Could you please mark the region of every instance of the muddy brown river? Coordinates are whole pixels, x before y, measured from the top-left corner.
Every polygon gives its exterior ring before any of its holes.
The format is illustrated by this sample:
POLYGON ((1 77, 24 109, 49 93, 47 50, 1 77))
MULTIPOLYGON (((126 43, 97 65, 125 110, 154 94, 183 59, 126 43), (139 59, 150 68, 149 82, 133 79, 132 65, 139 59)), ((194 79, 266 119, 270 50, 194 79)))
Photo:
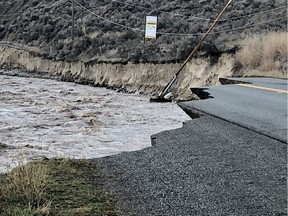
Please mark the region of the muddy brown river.
POLYGON ((151 146, 150 135, 163 131, 181 127, 183 122, 190 119, 175 103, 150 103, 148 97, 140 95, 119 93, 103 88, 98 88, 53 80, 0 75, 0 147, 0 172, 6 172, 20 163, 27 162, 44 156, 49 158, 54 157, 89 158, 96 158, 116 154, 125 151, 134 151, 151 146))

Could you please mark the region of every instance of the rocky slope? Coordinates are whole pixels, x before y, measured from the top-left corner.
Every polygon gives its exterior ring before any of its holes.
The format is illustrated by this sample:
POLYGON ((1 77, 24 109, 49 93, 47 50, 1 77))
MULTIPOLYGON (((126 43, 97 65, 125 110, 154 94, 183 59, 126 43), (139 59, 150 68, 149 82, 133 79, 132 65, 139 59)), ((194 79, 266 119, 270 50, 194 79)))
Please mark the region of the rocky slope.
MULTIPOLYGON (((0 0, 0 41, 5 42, 15 42, 39 48, 42 56, 49 59, 70 61, 79 60, 86 62, 152 62, 157 63, 162 62, 177 62, 183 60, 201 36, 201 33, 205 32, 213 20, 226 3, 226 1, 218 0, 209 1, 205 0, 198 1, 178 0, 141 0, 137 1, 115 0, 78 0, 75 4, 75 40, 73 44, 71 37, 72 13, 71 0, 0 0), (159 19, 158 39, 144 43, 143 37, 144 19, 146 15, 158 15, 159 19), (118 25, 112 23, 108 20, 118 23, 118 25), (194 34, 192 35, 180 35, 176 34, 194 34)), ((213 55, 228 51, 232 51, 247 34, 252 34, 256 32, 286 30, 287 24, 286 0, 243 0, 234 2, 214 31, 208 38, 206 43, 199 54, 209 54, 213 55), (252 27, 246 27, 256 23, 263 23, 252 27), (223 33, 214 33, 219 31, 223 33)))

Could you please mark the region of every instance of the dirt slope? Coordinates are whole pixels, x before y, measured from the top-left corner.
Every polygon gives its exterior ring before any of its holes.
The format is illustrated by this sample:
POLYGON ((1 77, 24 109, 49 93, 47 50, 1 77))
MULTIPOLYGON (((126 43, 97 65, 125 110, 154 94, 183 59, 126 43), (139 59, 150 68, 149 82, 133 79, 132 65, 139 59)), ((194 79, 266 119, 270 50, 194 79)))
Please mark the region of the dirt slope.
MULTIPOLYGON (((109 87, 123 91, 134 92, 138 92, 144 94, 158 94, 168 82, 176 71, 180 66, 180 64, 162 64, 142 63, 136 64, 132 63, 122 64, 115 64, 99 63, 95 64, 85 63, 80 61, 70 62, 48 60, 33 55, 28 52, 11 48, 4 48, 0 46, 0 65, 6 69, 19 68, 29 71, 31 76, 41 73, 43 75, 54 76, 66 81, 72 81, 77 83, 109 87)), ((183 72, 178 78, 173 88, 173 95, 179 99, 186 99, 191 97, 190 87, 209 85, 213 85, 217 83, 219 77, 232 76, 233 70, 233 57, 225 55, 219 59, 219 63, 214 64, 210 59, 199 58, 195 59, 189 63, 183 72)))

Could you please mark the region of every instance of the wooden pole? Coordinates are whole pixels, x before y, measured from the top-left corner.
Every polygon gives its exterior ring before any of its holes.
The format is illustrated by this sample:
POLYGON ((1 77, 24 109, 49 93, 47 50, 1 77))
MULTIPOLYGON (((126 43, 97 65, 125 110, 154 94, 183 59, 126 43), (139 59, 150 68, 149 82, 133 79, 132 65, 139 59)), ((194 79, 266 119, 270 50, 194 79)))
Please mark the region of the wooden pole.
POLYGON ((176 80, 177 77, 180 72, 181 72, 188 62, 192 57, 201 45, 202 43, 208 35, 212 30, 216 24, 223 15, 226 10, 230 4, 231 4, 233 0, 229 0, 229 1, 222 10, 214 21, 210 27, 201 39, 197 44, 193 50, 191 52, 184 62, 181 66, 179 70, 175 73, 170 82, 165 86, 164 90, 160 93, 159 97, 162 98, 163 98, 176 80))
POLYGON ((201 45, 205 39, 215 26, 218 21, 223 15, 225 11, 231 3, 234 0, 230 0, 214 21, 210 28, 209 28, 205 34, 198 43, 187 58, 184 62, 183 65, 182 65, 177 73, 177 74, 181 72, 181 71, 192 57, 201 45))

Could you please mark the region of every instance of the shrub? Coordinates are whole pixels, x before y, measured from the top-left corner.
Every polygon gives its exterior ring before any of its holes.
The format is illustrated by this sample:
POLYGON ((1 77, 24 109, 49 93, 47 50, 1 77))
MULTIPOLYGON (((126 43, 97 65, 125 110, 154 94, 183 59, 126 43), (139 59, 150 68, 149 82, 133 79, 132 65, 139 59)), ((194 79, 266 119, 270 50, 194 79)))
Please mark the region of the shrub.
POLYGON ((27 42, 31 42, 37 40, 39 37, 39 33, 38 32, 34 32, 28 33, 30 32, 26 33, 25 32, 25 37, 27 42))
POLYGON ((48 24, 44 26, 43 29, 43 34, 47 36, 48 36, 54 31, 54 27, 50 24, 48 24))

